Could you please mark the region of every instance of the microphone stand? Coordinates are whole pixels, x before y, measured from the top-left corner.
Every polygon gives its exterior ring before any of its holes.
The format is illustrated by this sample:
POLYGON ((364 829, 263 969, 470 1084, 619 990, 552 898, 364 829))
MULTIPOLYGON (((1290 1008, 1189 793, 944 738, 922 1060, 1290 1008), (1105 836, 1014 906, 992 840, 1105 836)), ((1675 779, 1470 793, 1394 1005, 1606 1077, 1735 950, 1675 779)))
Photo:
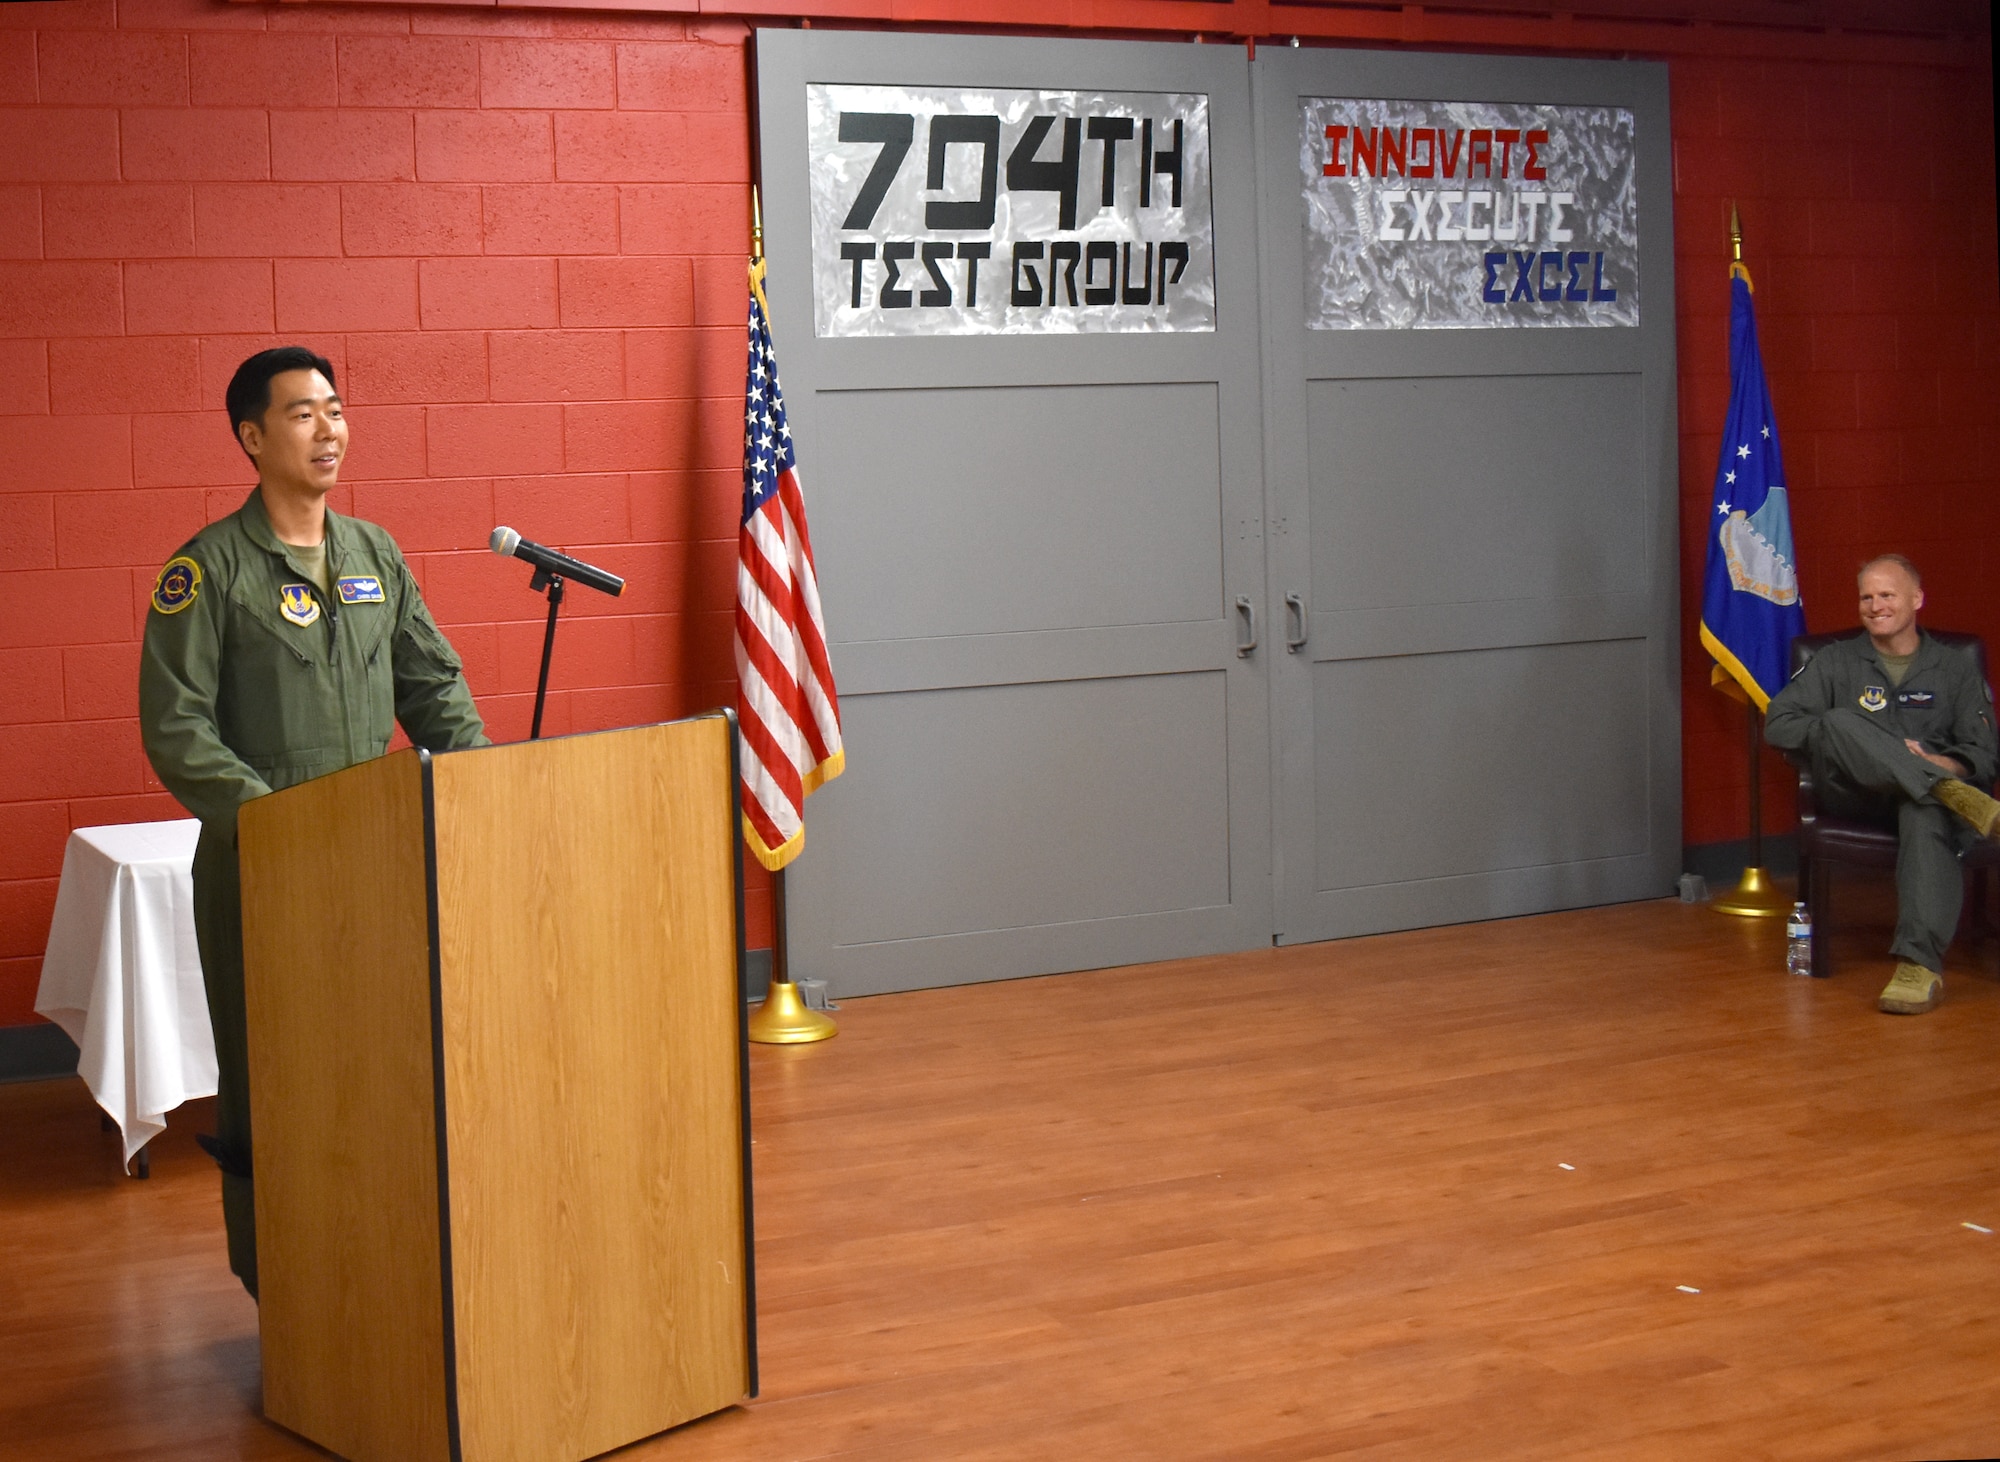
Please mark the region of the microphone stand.
POLYGON ((545 592, 548 599, 548 611, 530 736, 530 740, 540 739, 558 614, 564 593, 565 579, 537 565, 530 582, 531 592, 545 592))

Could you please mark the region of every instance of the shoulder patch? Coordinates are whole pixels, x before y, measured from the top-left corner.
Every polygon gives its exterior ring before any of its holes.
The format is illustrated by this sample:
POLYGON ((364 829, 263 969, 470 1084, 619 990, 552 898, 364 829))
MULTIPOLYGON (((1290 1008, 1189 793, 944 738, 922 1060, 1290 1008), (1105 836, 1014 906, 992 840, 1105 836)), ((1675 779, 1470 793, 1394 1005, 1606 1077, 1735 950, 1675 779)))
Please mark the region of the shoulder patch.
POLYGON ((201 567, 193 558, 182 555, 169 560, 158 575, 152 597, 152 608, 163 615, 178 613, 194 602, 198 595, 203 576, 201 567))

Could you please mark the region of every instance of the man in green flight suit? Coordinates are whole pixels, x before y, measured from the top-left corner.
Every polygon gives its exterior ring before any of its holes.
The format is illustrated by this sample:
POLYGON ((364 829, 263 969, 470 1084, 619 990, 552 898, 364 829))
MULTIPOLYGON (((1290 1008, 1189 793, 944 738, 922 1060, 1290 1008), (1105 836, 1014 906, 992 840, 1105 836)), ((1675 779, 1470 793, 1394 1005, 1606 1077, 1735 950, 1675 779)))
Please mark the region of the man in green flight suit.
POLYGON ((436 751, 486 743, 459 659, 429 614, 399 549, 385 529, 328 511, 325 497, 337 482, 349 434, 329 361, 299 346, 253 355, 238 368, 225 396, 233 433, 257 470, 258 484, 238 511, 200 531, 165 564, 156 581, 145 628, 139 690, 142 735, 149 759, 167 789, 203 823, 193 869, 196 927, 218 1060, 217 1134, 205 1145, 219 1162, 230 1265, 254 1298, 257 1286, 242 938, 236 833, 236 809, 247 800, 384 754, 398 721, 415 744, 436 751))
POLYGON ((1857 578, 1863 634, 1822 648, 1768 705, 1765 739, 1774 747, 1801 754, 1811 762, 1819 804, 1834 815, 1878 822, 1898 830, 1898 923, 1890 951, 1898 960, 1893 977, 1878 999, 1879 1009, 1898 1014, 1925 1014, 1941 1000, 1943 953, 1955 933, 1962 901, 1961 850, 2000 827, 2000 804, 1988 795, 1999 758, 1990 694, 1970 660, 1932 640, 1915 622, 1924 601, 1919 574, 1907 558, 1890 553, 1867 562, 1857 578))

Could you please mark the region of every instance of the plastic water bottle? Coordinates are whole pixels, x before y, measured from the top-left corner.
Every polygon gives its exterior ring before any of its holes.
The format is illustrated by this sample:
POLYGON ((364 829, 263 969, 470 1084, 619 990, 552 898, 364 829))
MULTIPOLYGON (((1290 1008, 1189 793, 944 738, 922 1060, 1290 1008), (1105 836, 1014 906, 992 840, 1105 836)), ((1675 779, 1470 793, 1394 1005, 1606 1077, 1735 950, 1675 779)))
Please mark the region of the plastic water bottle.
POLYGON ((1807 905, 1801 901, 1794 904, 1788 920, 1787 929, 1788 940, 1786 958, 1786 970, 1789 975, 1810 976, 1812 972, 1812 925, 1807 905))

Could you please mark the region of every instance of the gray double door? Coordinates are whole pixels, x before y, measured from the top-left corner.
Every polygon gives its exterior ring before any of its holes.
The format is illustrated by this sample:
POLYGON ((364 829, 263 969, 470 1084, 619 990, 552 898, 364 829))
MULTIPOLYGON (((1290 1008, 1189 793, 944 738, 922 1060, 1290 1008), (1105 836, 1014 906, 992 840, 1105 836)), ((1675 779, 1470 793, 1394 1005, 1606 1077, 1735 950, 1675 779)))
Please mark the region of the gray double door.
POLYGON ((788 874, 793 967, 849 995, 1114 965, 1656 895, 1668 891, 1679 860, 1671 242, 1664 73, 1651 67, 1314 51, 1246 54, 1236 47, 767 31, 758 35, 762 169, 773 319, 841 695, 848 770, 807 803, 807 849, 788 874), (806 93, 809 83, 1199 94, 1208 98, 1215 264, 1214 330, 1168 333, 837 338, 814 330, 806 93), (1632 329, 1306 330, 1298 140, 1301 97, 1425 97, 1618 104, 1637 114, 1646 318, 1632 329))

